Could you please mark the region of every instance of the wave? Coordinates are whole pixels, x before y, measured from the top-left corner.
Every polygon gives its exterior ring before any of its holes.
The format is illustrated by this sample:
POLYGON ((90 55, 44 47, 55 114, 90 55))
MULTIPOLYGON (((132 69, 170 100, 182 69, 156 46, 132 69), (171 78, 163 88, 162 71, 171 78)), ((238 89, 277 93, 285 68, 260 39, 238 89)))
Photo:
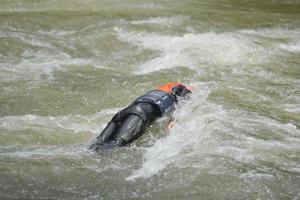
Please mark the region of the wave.
POLYGON ((105 109, 99 112, 89 115, 76 115, 54 116, 41 116, 33 115, 27 114, 29 115, 15 116, 6 116, 0 118, 0 129, 8 131, 23 130, 25 129, 38 128, 42 126, 49 128, 58 128, 71 131, 75 133, 84 131, 88 131, 93 133, 97 132, 102 125, 98 122, 103 118, 109 115, 115 114, 120 108, 112 108, 110 109, 105 109))
MULTIPOLYGON (((229 173, 233 173, 228 167, 217 164, 213 162, 218 162, 224 158, 236 163, 249 164, 255 163, 259 160, 272 160, 279 156, 283 159, 281 154, 289 154, 289 152, 295 152, 300 151, 299 142, 300 131, 294 124, 290 123, 285 124, 271 118, 263 116, 254 116, 245 111, 237 109, 230 110, 209 100, 210 93, 215 90, 215 85, 211 83, 193 83, 198 92, 192 95, 192 98, 183 105, 178 107, 175 113, 176 124, 169 135, 156 141, 153 146, 147 148, 143 156, 143 163, 126 178, 130 181, 140 178, 148 178, 164 172, 165 168, 176 167, 182 168, 189 167, 210 171, 210 173, 224 173, 219 170, 227 169, 229 173), (216 166, 214 169, 210 166, 216 166)), ((282 168, 297 169, 297 162, 281 162, 282 168)))
POLYGON ((279 53, 277 49, 285 49, 298 53, 298 44, 282 42, 282 38, 287 38, 290 40, 296 40, 299 36, 299 30, 273 29, 249 30, 240 30, 233 32, 216 33, 214 32, 201 33, 197 34, 193 33, 188 33, 181 36, 173 36, 142 32, 127 31, 120 28, 115 28, 115 31, 121 41, 133 44, 141 48, 160 53, 151 59, 146 61, 140 66, 136 68, 135 74, 146 74, 158 70, 179 67, 186 67, 198 71, 202 67, 214 65, 223 66, 250 65, 264 64, 275 60, 279 53), (276 49, 267 47, 271 37, 279 40, 273 42, 276 48, 276 49))
POLYGON ((217 33, 211 32, 198 34, 188 33, 181 36, 169 36, 152 33, 144 33, 131 32, 116 28, 115 30, 122 41, 134 44, 142 48, 160 52, 159 55, 154 58, 147 61, 137 68, 137 70, 133 73, 140 74, 144 74, 163 69, 172 68, 180 66, 187 67, 195 70, 203 65, 229 65, 259 63, 267 62, 268 55, 270 50, 266 49, 255 43, 248 38, 238 33, 217 33))
POLYGON ((175 16, 171 17, 156 17, 140 20, 134 20, 130 21, 130 24, 139 25, 155 25, 171 27, 172 26, 178 26, 190 19, 190 17, 188 16, 175 16))

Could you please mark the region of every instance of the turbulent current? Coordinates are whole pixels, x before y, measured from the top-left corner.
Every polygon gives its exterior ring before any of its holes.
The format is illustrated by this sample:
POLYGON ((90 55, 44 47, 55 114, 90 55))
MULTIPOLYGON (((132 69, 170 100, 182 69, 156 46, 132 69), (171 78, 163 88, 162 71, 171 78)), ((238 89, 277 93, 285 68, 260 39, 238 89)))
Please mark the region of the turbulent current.
POLYGON ((0 6, 0 199, 207 199, 300 199, 300 0, 295 0, 188 0, 184 1, 126 0, 43 0, 1 0, 0 6), (170 81, 179 81, 194 87, 195 91, 189 100, 178 105, 174 115, 176 124, 170 132, 166 132, 164 118, 151 126, 143 136, 128 146, 101 153, 90 152, 88 147, 116 112, 144 93, 170 81))

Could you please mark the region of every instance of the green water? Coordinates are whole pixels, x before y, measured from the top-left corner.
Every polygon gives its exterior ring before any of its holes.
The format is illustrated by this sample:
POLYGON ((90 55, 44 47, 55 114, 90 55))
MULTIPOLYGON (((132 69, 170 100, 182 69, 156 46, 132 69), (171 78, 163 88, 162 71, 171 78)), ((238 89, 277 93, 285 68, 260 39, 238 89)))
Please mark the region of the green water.
POLYGON ((35 0, 14 1, 2 0, 0 6, 0 199, 243 199, 300 199, 300 4, 299 0, 273 1, 198 0, 184 1, 145 1, 127 0, 123 1, 35 0), (151 127, 144 135, 129 146, 100 154, 91 152, 86 149, 116 112, 147 91, 170 81, 180 81, 197 88, 189 102, 179 106, 174 114, 176 125, 167 135, 161 122, 151 127))

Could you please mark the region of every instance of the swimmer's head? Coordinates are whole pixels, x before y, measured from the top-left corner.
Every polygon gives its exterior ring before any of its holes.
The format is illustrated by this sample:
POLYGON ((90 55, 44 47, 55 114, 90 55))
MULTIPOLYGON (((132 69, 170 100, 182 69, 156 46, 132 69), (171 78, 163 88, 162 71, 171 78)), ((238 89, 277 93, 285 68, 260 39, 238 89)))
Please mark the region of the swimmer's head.
POLYGON ((192 88, 188 86, 186 86, 182 84, 181 84, 179 85, 178 85, 172 88, 172 94, 173 92, 176 96, 181 97, 185 97, 192 93, 192 88))

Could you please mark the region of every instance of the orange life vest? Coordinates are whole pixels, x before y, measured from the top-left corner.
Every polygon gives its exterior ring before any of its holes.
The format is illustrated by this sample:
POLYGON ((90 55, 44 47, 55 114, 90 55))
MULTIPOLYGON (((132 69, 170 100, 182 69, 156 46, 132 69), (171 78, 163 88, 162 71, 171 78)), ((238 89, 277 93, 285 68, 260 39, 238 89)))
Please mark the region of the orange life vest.
POLYGON ((170 83, 163 85, 157 88, 157 89, 168 93, 172 93, 172 90, 174 87, 182 85, 182 86, 184 85, 179 82, 170 82, 170 83))

